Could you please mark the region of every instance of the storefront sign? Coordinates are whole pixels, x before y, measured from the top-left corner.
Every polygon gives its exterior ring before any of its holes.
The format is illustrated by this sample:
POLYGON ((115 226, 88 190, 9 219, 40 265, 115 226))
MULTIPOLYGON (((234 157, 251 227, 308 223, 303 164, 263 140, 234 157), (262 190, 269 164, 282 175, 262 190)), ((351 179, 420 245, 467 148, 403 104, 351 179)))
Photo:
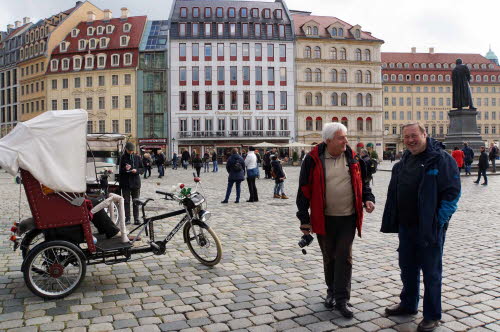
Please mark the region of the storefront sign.
POLYGON ((138 139, 139 144, 167 144, 167 139, 138 139))

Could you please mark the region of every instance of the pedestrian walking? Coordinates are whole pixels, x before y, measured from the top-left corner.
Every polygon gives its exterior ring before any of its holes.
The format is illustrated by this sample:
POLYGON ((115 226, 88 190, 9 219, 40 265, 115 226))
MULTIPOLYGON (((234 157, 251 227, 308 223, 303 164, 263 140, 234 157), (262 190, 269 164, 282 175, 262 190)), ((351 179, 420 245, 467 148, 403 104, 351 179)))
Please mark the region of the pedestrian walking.
POLYGON ((226 169, 228 173, 228 183, 225 198, 221 203, 227 203, 231 193, 233 185, 236 184, 236 199, 234 203, 239 203, 241 191, 241 183, 244 179, 245 175, 245 164, 243 159, 238 153, 238 149, 233 147, 232 153, 228 159, 226 165, 226 169))
POLYGON ((164 175, 164 166, 166 159, 161 149, 157 151, 157 156, 156 161, 158 169, 159 176, 157 177, 162 178, 164 175))
POLYGON ((393 152, 390 152, 390 158, 391 164, 395 161, 396 157, 396 155, 395 151, 391 151, 393 152))
POLYGON ((144 172, 144 179, 146 179, 151 176, 152 165, 152 161, 151 156, 149 153, 144 153, 142 160, 145 171, 144 172))
POLYGON ((323 143, 315 146, 305 157, 301 166, 296 204, 298 209, 297 216, 301 224, 300 228, 304 235, 308 235, 311 231, 317 234, 317 238, 322 253, 327 294, 324 304, 327 308, 336 308, 345 318, 353 318, 353 313, 349 307, 352 273, 352 244, 357 230, 360 238, 363 218, 363 205, 369 214, 375 209, 375 198, 371 191, 369 183, 363 177, 361 169, 365 167, 362 159, 356 159, 356 154, 348 144, 347 135, 347 129, 343 124, 335 122, 324 125, 322 133, 323 143))
POLYGON ((262 162, 264 173, 265 171, 265 179, 272 179, 271 174, 271 153, 268 149, 268 151, 266 151, 263 157, 263 164, 262 162))
POLYGON ((218 158, 215 148, 212 152, 212 158, 213 168, 213 172, 218 172, 218 158))
POLYGON ((471 175, 471 166, 473 162, 474 155, 474 151, 469 147, 467 142, 464 142, 463 144, 464 146, 462 150, 464 154, 464 160, 465 174, 467 175, 471 175))
POLYGON ((199 154, 195 153, 193 153, 192 165, 196 171, 197 176, 200 177, 201 169, 203 165, 203 163, 202 159, 201 159, 199 154))
POLYGON ((178 162, 178 157, 176 152, 173 153, 172 162, 172 168, 173 170, 177 170, 178 164, 177 166, 178 162))
POLYGON ((210 171, 209 163, 210 161, 210 156, 207 150, 204 154, 203 158, 204 172, 205 173, 210 171))
POLYGON ((247 177, 247 182, 249 190, 250 197, 246 202, 258 202, 258 194, 255 182, 259 174, 259 170, 257 162, 257 157, 255 153, 255 147, 249 147, 249 151, 245 160, 245 164, 247 177))
POLYGON ((384 310, 388 316, 416 315, 418 310, 420 283, 420 270, 422 270, 424 282, 423 311, 423 319, 418 325, 418 331, 432 331, 438 327, 442 312, 441 303, 442 271, 443 250, 446 232, 452 215, 456 211, 461 189, 458 167, 453 158, 445 151, 442 143, 428 136, 422 123, 409 123, 402 127, 403 140, 408 150, 403 153, 400 161, 394 165, 388 189, 387 198, 383 216, 381 231, 385 233, 399 233, 398 257, 403 286, 400 296, 400 303, 384 310))
MULTIPOLYGON (((140 175, 142 175, 144 171, 143 163, 140 157, 134 153, 135 147, 132 142, 127 142, 125 146, 125 151, 120 160, 119 182, 122 195, 124 199, 125 218, 126 224, 130 224, 130 204, 131 198, 134 199, 139 198, 140 194, 141 182, 140 175)), ((134 224, 139 224, 139 209, 137 205, 133 203, 133 210, 134 224)))
POLYGON ((462 168, 464 167, 464 162, 465 156, 464 152, 459 149, 458 147, 454 147, 454 149, 451 154, 457 164, 459 172, 460 173, 462 168))
POLYGON ((482 175, 484 179, 484 181, 481 185, 486 185, 488 184, 486 171, 489 168, 488 155, 484 146, 480 146, 480 155, 478 165, 478 177, 476 181, 473 183, 479 184, 481 177, 482 175))
POLYGON ((305 151, 306 150, 302 149, 300 157, 300 161, 302 164, 303 159, 304 161, 305 155, 305 151))
POLYGON ((491 162, 492 168, 492 172, 495 173, 496 173, 496 160, 499 156, 499 149, 493 142, 490 144, 489 155, 489 159, 491 162))
POLYGON ((182 167, 186 170, 187 170, 190 158, 190 154, 189 153, 185 148, 182 152, 181 157, 182 167))
POLYGON ((274 198, 288 199, 288 196, 286 195, 284 190, 285 184, 286 175, 283 169, 281 162, 276 155, 271 155, 271 173, 272 177, 275 181, 274 194, 274 198))

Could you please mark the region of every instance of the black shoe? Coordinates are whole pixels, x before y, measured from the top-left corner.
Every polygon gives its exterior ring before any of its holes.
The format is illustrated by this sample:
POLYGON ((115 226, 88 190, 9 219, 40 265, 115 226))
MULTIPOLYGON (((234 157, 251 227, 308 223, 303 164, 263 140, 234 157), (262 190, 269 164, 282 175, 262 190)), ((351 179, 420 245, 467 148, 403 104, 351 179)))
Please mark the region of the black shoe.
POLYGON ((348 318, 348 319, 353 318, 353 312, 348 308, 347 303, 339 303, 341 304, 336 304, 335 307, 340 313, 343 317, 348 318))
POLYGON ((483 186, 489 185, 487 183, 483 183, 480 185, 485 185, 483 186))
POLYGON ((475 181, 472 183, 479 184, 479 181, 475 181))
POLYGON ((254 202, 254 200, 252 200, 248 199, 248 200, 245 201, 247 202, 254 202))
POLYGON ((225 200, 224 200, 220 202, 223 204, 227 204, 229 202, 225 200))
POLYGON ((130 220, 131 219, 125 219, 125 224, 128 225, 131 223, 130 220))
POLYGON ((398 316, 409 315, 413 315, 417 314, 417 311, 411 311, 405 308, 399 304, 398 304, 391 307, 387 307, 385 310, 386 315, 389 316, 398 316))
POLYGON ((134 220, 134 225, 140 225, 141 224, 139 220, 134 220))
POLYGON ((418 324, 417 331, 426 332, 430 332, 435 330, 439 325, 439 320, 428 320, 424 319, 418 324))
POLYGON ((238 200, 233 203, 239 203, 239 200, 238 200))
POLYGON ((324 302, 325 307, 330 309, 334 307, 334 301, 335 303, 334 296, 332 295, 327 295, 324 302))

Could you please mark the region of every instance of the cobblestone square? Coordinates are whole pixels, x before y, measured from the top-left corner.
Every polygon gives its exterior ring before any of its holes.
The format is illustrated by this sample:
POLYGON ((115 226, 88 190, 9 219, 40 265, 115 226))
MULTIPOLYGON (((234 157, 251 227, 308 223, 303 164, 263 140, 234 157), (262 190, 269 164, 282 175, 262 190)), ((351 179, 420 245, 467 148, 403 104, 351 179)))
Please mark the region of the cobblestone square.
MULTIPOLYGON (((143 255, 143 259, 111 266, 103 265, 88 266, 86 278, 78 290, 67 298, 55 301, 42 301, 27 289, 20 271, 21 253, 12 251, 9 232, 11 222, 18 220, 19 200, 21 195, 21 218, 29 217, 30 213, 24 194, 9 175, 0 171, 0 255, 0 331, 105 331, 109 330, 132 331, 333 331, 413 331, 422 317, 421 308, 417 316, 404 318, 396 317, 386 318, 383 313, 386 306, 398 303, 401 284, 397 259, 397 235, 379 233, 381 220, 390 173, 382 171, 375 173, 374 193, 377 201, 375 212, 365 218, 362 238, 355 237, 353 252, 353 279, 351 299, 355 319, 347 320, 322 305, 326 291, 320 252, 316 239, 304 256, 297 245, 300 235, 295 204, 299 167, 287 167, 285 189, 290 200, 272 199, 273 180, 257 180, 260 202, 247 204, 248 192, 246 183, 242 183, 241 204, 234 204, 234 187, 229 204, 221 204, 227 183, 225 168, 218 173, 202 173, 203 184, 212 217, 208 222, 218 235, 223 247, 223 260, 212 269, 201 265, 191 254, 178 233, 168 245, 166 256, 143 255)), ((462 177, 462 198, 448 230, 445 246, 443 280, 443 317, 440 331, 500 331, 500 208, 500 177, 490 176, 488 187, 474 185, 474 177, 462 177)), ((167 170, 166 177, 160 180, 154 170, 153 177, 143 181, 142 197, 156 198, 148 214, 175 208, 173 203, 160 200, 154 191, 168 188, 179 181, 192 185, 192 170, 167 170)), ((158 233, 166 234, 178 219, 156 223, 158 233)))

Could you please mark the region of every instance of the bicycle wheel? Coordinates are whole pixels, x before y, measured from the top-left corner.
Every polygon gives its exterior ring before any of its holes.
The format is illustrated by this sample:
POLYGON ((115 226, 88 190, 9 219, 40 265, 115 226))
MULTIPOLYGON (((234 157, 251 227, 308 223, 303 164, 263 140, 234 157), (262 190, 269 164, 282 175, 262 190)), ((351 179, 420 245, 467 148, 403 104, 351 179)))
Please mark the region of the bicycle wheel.
POLYGON ((24 260, 27 256, 29 251, 33 248, 38 244, 44 241, 45 241, 45 239, 44 235, 40 229, 33 229, 29 231, 28 231, 21 241, 20 248, 22 253, 22 257, 24 260))
MULTIPOLYGON (((117 205, 113 202, 111 203, 114 215, 114 220, 111 221, 114 223, 117 227, 119 223, 119 218, 118 209, 117 205)), ((110 216, 111 216, 110 212, 108 208, 104 208, 105 212, 110 216)))
POLYGON ((188 222, 184 228, 184 235, 188 248, 198 261, 207 266, 213 266, 219 263, 222 257, 222 248, 219 239, 213 230, 209 227, 205 229, 199 226, 188 222))
POLYGON ((85 277, 86 271, 86 266, 85 257, 80 248, 73 244, 66 241, 58 241, 42 242, 30 250, 24 264, 23 274, 27 287, 36 295, 45 299, 55 299, 62 298, 72 293, 78 287, 85 277))

